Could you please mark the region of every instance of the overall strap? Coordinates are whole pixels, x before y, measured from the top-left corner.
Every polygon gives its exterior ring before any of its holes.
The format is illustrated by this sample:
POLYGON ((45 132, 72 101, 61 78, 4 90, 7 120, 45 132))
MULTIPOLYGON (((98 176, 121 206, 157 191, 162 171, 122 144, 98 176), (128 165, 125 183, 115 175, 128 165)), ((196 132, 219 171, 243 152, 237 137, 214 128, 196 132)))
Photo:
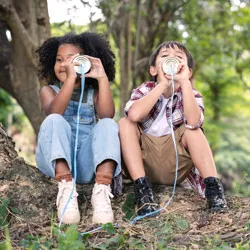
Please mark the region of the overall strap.
POLYGON ((59 93, 60 89, 57 85, 47 85, 50 87, 57 93, 59 93))
POLYGON ((91 106, 94 106, 94 89, 92 88, 88 88, 87 99, 87 104, 91 106))

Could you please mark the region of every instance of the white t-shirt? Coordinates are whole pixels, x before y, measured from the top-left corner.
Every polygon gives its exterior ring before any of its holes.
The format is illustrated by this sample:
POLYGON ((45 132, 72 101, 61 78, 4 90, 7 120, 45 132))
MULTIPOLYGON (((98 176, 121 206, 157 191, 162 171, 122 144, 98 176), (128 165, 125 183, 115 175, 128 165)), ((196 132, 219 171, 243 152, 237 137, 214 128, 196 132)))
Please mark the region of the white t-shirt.
POLYGON ((166 117, 166 108, 167 104, 170 99, 170 98, 167 99, 162 96, 161 97, 162 107, 157 117, 151 126, 145 130, 143 131, 146 133, 152 135, 156 137, 160 137, 166 135, 171 134, 171 130, 166 117))

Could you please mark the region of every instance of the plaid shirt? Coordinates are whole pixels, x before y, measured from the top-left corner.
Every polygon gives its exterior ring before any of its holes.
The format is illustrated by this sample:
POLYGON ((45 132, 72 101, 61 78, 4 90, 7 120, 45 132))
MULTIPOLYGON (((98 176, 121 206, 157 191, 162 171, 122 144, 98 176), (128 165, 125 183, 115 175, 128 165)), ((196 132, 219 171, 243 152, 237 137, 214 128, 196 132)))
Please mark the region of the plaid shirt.
MULTIPOLYGON (((197 90, 193 89, 194 96, 197 103, 201 110, 201 114, 200 121, 194 126, 188 125, 184 114, 183 107, 183 102, 182 91, 180 87, 174 94, 173 100, 172 109, 173 129, 175 130, 183 124, 190 129, 195 129, 201 127, 203 123, 204 119, 204 105, 202 96, 197 90)), ((127 115, 130 108, 134 102, 140 99, 145 96, 155 87, 157 83, 151 81, 143 83, 138 87, 132 91, 131 99, 127 103, 125 107, 125 114, 127 115)), ((162 106, 162 99, 160 98, 156 103, 147 116, 140 122, 139 121, 139 126, 144 130, 149 128, 153 123, 157 117, 161 110, 162 106)), ((204 196, 204 185, 203 180, 200 175, 198 170, 194 167, 190 173, 187 178, 189 185, 198 191, 203 198, 204 196)), ((169 98, 166 108, 166 117, 169 124, 171 123, 171 101, 169 98)))

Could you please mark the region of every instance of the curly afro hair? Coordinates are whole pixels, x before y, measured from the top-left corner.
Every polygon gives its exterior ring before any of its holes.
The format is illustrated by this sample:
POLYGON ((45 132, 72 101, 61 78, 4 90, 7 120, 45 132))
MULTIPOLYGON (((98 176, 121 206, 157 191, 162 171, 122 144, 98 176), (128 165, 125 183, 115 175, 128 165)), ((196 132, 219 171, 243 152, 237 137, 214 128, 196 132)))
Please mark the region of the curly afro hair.
MULTIPOLYGON (((54 69, 58 47, 63 44, 69 44, 74 45, 80 48, 83 52, 85 54, 90 56, 99 58, 101 60, 109 81, 113 81, 115 77, 115 55, 111 50, 109 42, 105 39, 103 35, 89 32, 85 32, 80 34, 70 33, 60 37, 54 37, 50 38, 43 43, 36 51, 38 55, 39 59, 39 77, 46 80, 50 84, 54 84, 59 82, 55 74, 54 69)), ((98 83, 96 79, 90 78, 86 78, 86 84, 91 84, 94 88, 98 88, 98 83)))

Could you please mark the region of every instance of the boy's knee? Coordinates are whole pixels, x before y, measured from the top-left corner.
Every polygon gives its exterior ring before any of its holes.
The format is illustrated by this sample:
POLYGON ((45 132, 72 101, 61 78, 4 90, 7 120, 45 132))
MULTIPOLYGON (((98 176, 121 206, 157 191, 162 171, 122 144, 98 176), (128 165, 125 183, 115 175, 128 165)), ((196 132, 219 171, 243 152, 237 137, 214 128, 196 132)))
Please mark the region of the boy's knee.
POLYGON ((202 128, 192 129, 188 129, 186 128, 183 135, 186 136, 194 135, 195 136, 196 135, 203 134, 202 130, 200 129, 202 128))
POLYGON ((132 122, 129 118, 125 117, 121 118, 118 122, 119 128, 119 130, 124 129, 131 127, 137 127, 137 123, 132 122))
POLYGON ((182 143, 185 146, 189 140, 193 140, 194 138, 199 136, 204 135, 202 129, 200 128, 198 128, 193 130, 189 129, 185 129, 184 133, 183 134, 181 139, 182 143))
POLYGON ((122 117, 118 122, 119 128, 123 127, 124 125, 125 123, 126 125, 127 120, 126 122, 127 118, 126 117, 122 117))

